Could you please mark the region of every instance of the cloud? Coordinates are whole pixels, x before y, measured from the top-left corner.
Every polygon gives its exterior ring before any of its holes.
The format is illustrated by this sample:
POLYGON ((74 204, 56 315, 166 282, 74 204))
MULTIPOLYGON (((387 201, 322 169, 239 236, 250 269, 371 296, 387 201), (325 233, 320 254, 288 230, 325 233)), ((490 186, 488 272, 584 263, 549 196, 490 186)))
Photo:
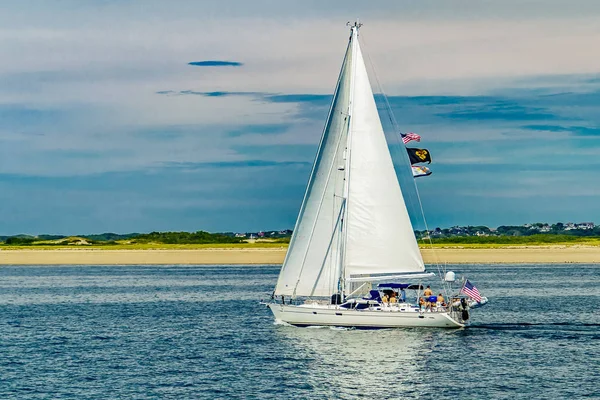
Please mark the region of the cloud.
POLYGON ((236 137, 244 135, 253 134, 260 134, 273 135, 280 134, 284 133, 290 129, 290 123, 281 123, 277 124, 266 124, 248 125, 244 126, 228 131, 228 135, 232 137, 236 137))
POLYGON ((192 66, 209 67, 216 67, 231 66, 238 67, 243 65, 244 64, 240 62, 230 61, 222 61, 213 60, 209 61, 198 61, 190 62, 187 64, 192 66))
POLYGON ((540 108, 520 106, 514 103, 500 100, 496 100, 494 103, 488 104, 481 103, 476 106, 461 106, 450 112, 438 114, 440 116, 445 118, 469 120, 516 120, 520 121, 525 120, 548 120, 556 118, 557 116, 540 108))
POLYGON ((567 132, 573 135, 578 136, 600 136, 600 128, 596 127, 573 126, 551 125, 526 125, 521 128, 528 130, 550 132, 567 132))
POLYGON ((187 170, 192 170, 208 168, 235 168, 258 167, 288 166, 310 166, 311 162, 286 161, 282 162, 267 160, 241 160, 239 161, 227 161, 209 162, 195 163, 191 162, 183 163, 176 162, 164 163, 165 167, 186 169, 187 170))
POLYGON ((13 174, 0 174, 0 200, 4 208, 0 234, 52 232, 61 234, 86 233, 115 230, 121 232, 163 230, 181 230, 194 231, 202 229, 213 231, 241 230, 282 229, 292 226, 303 196, 305 180, 311 166, 300 163, 276 163, 265 160, 252 160, 248 163, 207 163, 158 166, 135 171, 102 173, 79 176, 48 177, 13 174))
POLYGON ((276 103, 310 103, 315 104, 328 105, 332 99, 332 95, 326 94, 322 95, 320 94, 281 94, 279 95, 266 95, 264 96, 268 101, 276 103))
POLYGON ((162 90, 154 93, 164 95, 196 95, 206 97, 225 97, 238 96, 261 97, 265 97, 270 94, 258 92, 242 92, 220 91, 211 91, 207 92, 190 90, 181 90, 177 91, 173 90, 162 90))

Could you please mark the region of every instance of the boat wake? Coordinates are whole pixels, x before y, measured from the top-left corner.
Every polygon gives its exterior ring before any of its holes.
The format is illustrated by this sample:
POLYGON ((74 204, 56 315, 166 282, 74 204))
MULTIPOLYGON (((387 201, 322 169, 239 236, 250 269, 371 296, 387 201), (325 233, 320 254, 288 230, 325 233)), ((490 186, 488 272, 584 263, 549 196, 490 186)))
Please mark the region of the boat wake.
POLYGON ((578 328, 599 327, 600 323, 588 323, 566 322, 542 323, 525 323, 527 322, 520 323, 487 324, 474 324, 469 326, 470 329, 506 330, 519 330, 540 329, 544 329, 544 328, 556 330, 556 327, 569 327, 578 328))
POLYGON ((472 325, 469 329, 473 328, 472 333, 479 331, 482 332, 486 330, 491 333, 494 332, 499 334, 503 332, 517 335, 526 338, 534 339, 543 338, 548 338, 558 340, 580 340, 587 341, 600 339, 599 329, 600 323, 559 322, 551 322, 549 323, 518 323, 492 324, 472 325))
MULTIPOLYGON (((357 328, 351 327, 332 326, 322 325, 306 325, 308 326, 303 326, 300 328, 307 329, 325 329, 337 331, 345 331, 354 330, 357 328)), ((281 320, 275 320, 273 324, 274 325, 284 326, 288 327, 299 328, 298 326, 293 325, 281 320)))
POLYGON ((294 326, 284 321, 276 319, 273 323, 273 325, 277 325, 293 327, 294 326))
POLYGON ((330 326, 329 328, 332 330, 340 331, 344 331, 355 330, 355 328, 353 327, 342 327, 330 326))

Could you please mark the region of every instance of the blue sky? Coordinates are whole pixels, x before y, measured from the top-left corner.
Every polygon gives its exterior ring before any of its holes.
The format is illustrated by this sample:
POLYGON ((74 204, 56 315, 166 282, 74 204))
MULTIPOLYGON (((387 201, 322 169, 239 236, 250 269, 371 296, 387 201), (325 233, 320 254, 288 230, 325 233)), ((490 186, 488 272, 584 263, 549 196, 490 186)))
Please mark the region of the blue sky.
POLYGON ((474 224, 491 226, 537 222, 600 221, 600 54, 595 50, 600 40, 600 3, 593 0, 568 2, 555 0, 487 2, 457 1, 408 2, 383 0, 373 5, 363 1, 328 2, 224 1, 71 1, 51 2, 27 0, 0 6, 0 165, 0 234, 127 232, 161 230, 243 231, 293 228, 349 33, 344 23, 359 16, 364 23, 362 41, 375 91, 385 91, 401 130, 418 132, 433 156, 433 175, 417 180, 430 227, 474 224))

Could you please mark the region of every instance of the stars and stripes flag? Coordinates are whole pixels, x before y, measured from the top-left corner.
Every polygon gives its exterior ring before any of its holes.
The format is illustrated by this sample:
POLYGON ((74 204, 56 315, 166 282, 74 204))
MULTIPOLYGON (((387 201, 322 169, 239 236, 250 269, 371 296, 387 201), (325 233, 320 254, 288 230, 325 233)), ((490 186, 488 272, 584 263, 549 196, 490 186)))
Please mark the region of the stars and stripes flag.
POLYGON ((471 298, 480 303, 482 299, 478 289, 467 280, 464 285, 461 291, 471 298))
POLYGON ((420 142, 421 138, 421 136, 415 133, 410 132, 408 133, 400 133, 400 134, 402 138, 402 142, 405 144, 409 143, 412 140, 416 140, 414 141, 420 142))

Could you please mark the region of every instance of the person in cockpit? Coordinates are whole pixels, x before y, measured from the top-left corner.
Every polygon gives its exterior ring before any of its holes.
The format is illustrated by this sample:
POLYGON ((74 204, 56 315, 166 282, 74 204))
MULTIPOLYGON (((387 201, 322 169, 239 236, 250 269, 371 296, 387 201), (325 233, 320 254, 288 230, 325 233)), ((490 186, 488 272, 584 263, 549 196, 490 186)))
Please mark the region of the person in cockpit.
POLYGON ((384 292, 384 294, 381 299, 383 304, 388 304, 389 302, 389 297, 386 292, 385 294, 384 292))

